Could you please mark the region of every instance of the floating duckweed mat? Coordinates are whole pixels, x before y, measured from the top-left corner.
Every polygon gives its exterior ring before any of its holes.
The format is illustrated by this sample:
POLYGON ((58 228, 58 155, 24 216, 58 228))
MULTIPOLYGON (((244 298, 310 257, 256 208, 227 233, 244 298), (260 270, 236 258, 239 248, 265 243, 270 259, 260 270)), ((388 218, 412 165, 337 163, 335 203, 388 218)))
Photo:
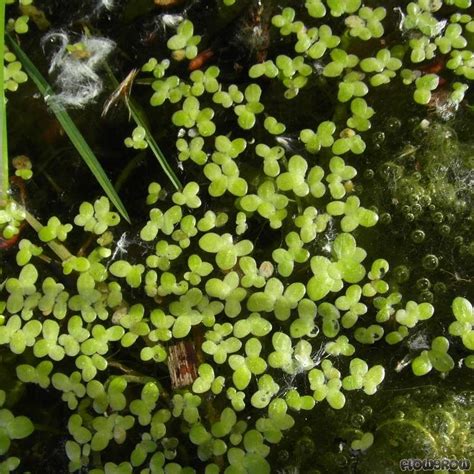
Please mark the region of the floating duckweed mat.
POLYGON ((3 43, 2 97, 6 95, 8 153, 2 148, 3 195, 0 214, 0 472, 162 474, 370 473, 399 472, 424 460, 427 470, 472 472, 474 404, 473 219, 474 135, 474 23, 471 0, 420 0, 416 2, 378 2, 356 0, 74 1, 8 0, 4 27, 15 43, 3 43), (105 172, 98 183, 54 115, 61 111, 105 172), (31 65, 46 77, 52 88, 42 98, 35 86, 31 65), (116 210, 103 191, 124 205, 116 210), (131 224, 120 219, 126 208, 131 224))

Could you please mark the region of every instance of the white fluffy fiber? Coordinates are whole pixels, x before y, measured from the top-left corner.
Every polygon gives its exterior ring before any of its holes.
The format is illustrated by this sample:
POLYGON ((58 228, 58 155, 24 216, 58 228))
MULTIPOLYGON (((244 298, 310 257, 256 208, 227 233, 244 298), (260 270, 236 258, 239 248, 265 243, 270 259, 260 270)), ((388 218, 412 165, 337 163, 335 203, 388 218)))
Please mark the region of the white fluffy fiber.
POLYGON ((108 10, 110 11, 111 10, 114 8, 114 1, 112 0, 100 0, 100 5, 104 7, 108 10))
POLYGON ((80 40, 88 53, 86 58, 77 58, 66 49, 68 45, 75 42, 64 31, 48 33, 43 39, 43 44, 54 42, 56 47, 50 64, 49 73, 56 75, 55 81, 57 93, 47 98, 50 105, 68 108, 83 108, 101 93, 103 86, 103 81, 97 72, 98 69, 115 47, 115 43, 108 38, 83 36, 80 40))

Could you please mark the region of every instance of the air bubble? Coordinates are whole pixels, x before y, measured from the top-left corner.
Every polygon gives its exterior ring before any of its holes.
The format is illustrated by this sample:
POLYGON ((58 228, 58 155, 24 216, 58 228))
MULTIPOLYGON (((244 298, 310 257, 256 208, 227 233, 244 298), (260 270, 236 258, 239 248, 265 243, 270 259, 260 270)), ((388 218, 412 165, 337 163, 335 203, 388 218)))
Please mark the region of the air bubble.
POLYGON ((373 144, 377 145, 381 145, 385 140, 385 133, 381 131, 379 131, 372 134, 372 140, 373 144))
POLYGON ((467 209, 468 207, 466 201, 462 200, 457 200, 454 204, 454 209, 456 213, 464 213, 467 209))
POLYGON ((425 207, 430 206, 431 202, 431 198, 429 195, 425 194, 425 195, 420 196, 420 198, 419 202, 421 206, 425 207))
POLYGON ((413 242, 418 244, 423 242, 425 239, 425 233, 423 230, 419 229, 415 230, 411 233, 411 238, 413 242))
POLYGON ((380 215, 380 220, 381 224, 386 225, 390 224, 392 220, 392 218, 390 214, 388 213, 384 213, 380 215))
POLYGON ((441 409, 429 412, 425 418, 425 421, 430 430, 435 432, 439 434, 451 435, 455 431, 456 427, 456 422, 450 413, 441 409))
POLYGON ((451 230, 451 228, 450 226, 445 224, 445 225, 440 226, 439 231, 442 236, 446 236, 450 234, 451 230))
POLYGON ((351 423, 353 427, 360 428, 365 422, 365 418, 361 413, 357 413, 351 416, 351 423))
POLYGON ((433 285, 433 289, 434 293, 438 294, 442 294, 446 293, 447 289, 446 285, 445 284, 441 282, 438 282, 433 285))
POLYGON ((439 263, 437 256, 432 254, 428 254, 423 258, 422 262, 422 266, 427 270, 431 270, 430 271, 434 270, 438 267, 439 263))
POLYGON ((289 452, 286 450, 282 449, 278 451, 278 455, 277 455, 279 463, 280 462, 284 462, 288 460, 289 458, 289 452))
POLYGON ((410 211, 410 206, 406 205, 403 205, 401 208, 401 212, 405 215, 409 213, 410 211))
POLYGON ((418 204, 413 204, 411 207, 411 212, 416 215, 418 216, 419 215, 422 213, 422 207, 421 205, 417 203, 418 204))
POLYGON ((434 299, 434 296, 432 292, 428 290, 427 290, 420 293, 419 300, 421 302, 425 302, 432 303, 434 299))
POLYGON ((388 132, 392 133, 396 132, 400 129, 401 125, 401 121, 396 117, 390 117, 386 122, 386 128, 388 132))
POLYGON ((429 279, 427 278, 421 278, 417 280, 416 285, 417 289, 421 291, 427 290, 431 287, 431 283, 429 279))
POLYGON ((397 282, 399 283, 403 283, 409 280, 410 276, 410 271, 408 267, 404 265, 400 265, 394 268, 394 276, 397 282))
POLYGON ((370 169, 366 169, 363 175, 364 179, 368 180, 372 180, 373 179, 375 174, 374 170, 370 169))
POLYGON ((446 222, 449 224, 453 224, 456 220, 456 216, 452 213, 447 213, 445 217, 446 222))
POLYGON ((294 455, 299 459, 309 457, 314 453, 315 449, 315 445, 313 440, 310 437, 306 436, 298 439, 294 455))
POLYGON ((379 169, 380 174, 383 179, 387 181, 400 179, 403 174, 403 168, 400 166, 392 162, 385 162, 379 169))

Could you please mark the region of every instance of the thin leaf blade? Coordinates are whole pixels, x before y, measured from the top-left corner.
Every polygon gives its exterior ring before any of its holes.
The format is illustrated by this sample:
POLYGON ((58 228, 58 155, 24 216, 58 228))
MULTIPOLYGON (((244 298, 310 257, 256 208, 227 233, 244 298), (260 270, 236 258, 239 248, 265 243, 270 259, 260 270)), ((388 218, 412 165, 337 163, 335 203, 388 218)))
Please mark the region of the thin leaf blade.
POLYGON ((6 201, 8 197, 9 181, 9 163, 7 137, 6 110, 6 105, 4 83, 4 75, 5 39, 5 2, 1 0, 0 5, 0 85, 0 154, 0 201, 6 201))
MULTIPOLYGON (((128 101, 128 105, 131 116, 137 126, 139 126, 143 128, 145 132, 145 139, 160 165, 166 175, 177 190, 182 190, 183 186, 170 164, 168 162, 164 154, 155 140, 148 126, 145 118, 137 105, 133 99, 129 96, 128 101)), ((105 67, 114 86, 114 87, 118 87, 119 83, 109 66, 107 64, 105 67)))
MULTIPOLYGON (((67 111, 58 107, 52 106, 51 108, 56 117, 83 160, 87 165, 105 193, 121 215, 130 223, 130 217, 123 203, 92 150, 71 118, 67 111)), ((8 39, 13 50, 17 57, 22 63, 24 68, 39 90, 46 100, 53 92, 52 88, 36 67, 31 61, 27 55, 11 36, 7 34, 8 39)))

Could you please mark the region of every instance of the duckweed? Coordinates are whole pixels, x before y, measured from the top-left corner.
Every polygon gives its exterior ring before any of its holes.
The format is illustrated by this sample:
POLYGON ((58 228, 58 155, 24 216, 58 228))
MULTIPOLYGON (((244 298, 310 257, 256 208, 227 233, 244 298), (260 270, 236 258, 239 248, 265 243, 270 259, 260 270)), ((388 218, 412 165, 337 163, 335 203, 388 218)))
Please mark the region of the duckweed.
MULTIPOLYGON (((325 472, 355 468, 380 448, 393 425, 404 424, 419 432, 414 446, 428 446, 419 439, 450 426, 459 438, 469 431, 464 415, 451 420, 441 402, 433 405, 448 422, 411 422, 413 397, 407 394, 404 411, 381 422, 380 400, 387 400, 403 368, 404 383, 420 378, 434 384, 474 367, 474 314, 466 291, 469 276, 451 267, 431 235, 439 232, 465 260, 474 253, 468 238, 472 149, 449 121, 458 113, 463 120, 471 111, 470 81, 474 79, 470 1, 412 2, 393 11, 352 0, 311 0, 290 7, 284 2, 270 14, 264 1, 251 16, 240 2, 225 0, 216 8, 216 33, 208 34, 187 5, 166 13, 148 12, 152 31, 141 43, 164 42, 145 63, 136 82, 158 112, 142 118, 162 143, 170 167, 176 167, 184 185, 174 190, 160 178, 125 193, 134 205, 142 194, 147 211, 138 206, 134 222, 128 227, 105 196, 80 204, 77 215, 48 216, 39 227, 26 210, 33 207, 18 184, 0 205, 1 250, 12 254, 0 268, 0 341, 6 386, 0 390, 0 471, 31 470, 40 429, 59 446, 69 472, 263 473, 286 467, 289 456, 301 472, 311 467, 294 440, 316 445, 312 425, 319 418, 344 429, 327 432, 328 440, 340 435, 340 456, 314 456, 311 466, 325 472), (23 401, 36 393, 58 406, 58 420, 45 420, 45 409, 26 409, 23 401), (213 38, 234 16, 240 30, 248 31, 223 46, 213 38), (398 117, 400 106, 414 112, 407 128, 398 117), (231 48, 246 50, 227 67, 231 48), (395 234, 408 248, 389 248, 395 234), (33 449, 21 459, 16 457, 26 445, 33 449), (22 239, 26 220, 35 224, 22 239), (154 122, 170 126, 159 132, 154 122), (452 312, 442 301, 448 296, 452 312), (404 100, 397 105, 391 95, 404 100)), ((134 156, 117 180, 117 186, 132 177, 135 164, 152 146, 138 121, 130 137, 118 141, 134 156)), ((12 94, 28 77, 15 56, 8 50, 4 56, 3 88, 12 94)), ((12 32, 27 33, 36 16, 21 14, 7 23, 12 32)), ((87 54, 74 42, 69 53, 87 54)), ((466 453, 460 441, 458 449, 440 454, 466 453)))

